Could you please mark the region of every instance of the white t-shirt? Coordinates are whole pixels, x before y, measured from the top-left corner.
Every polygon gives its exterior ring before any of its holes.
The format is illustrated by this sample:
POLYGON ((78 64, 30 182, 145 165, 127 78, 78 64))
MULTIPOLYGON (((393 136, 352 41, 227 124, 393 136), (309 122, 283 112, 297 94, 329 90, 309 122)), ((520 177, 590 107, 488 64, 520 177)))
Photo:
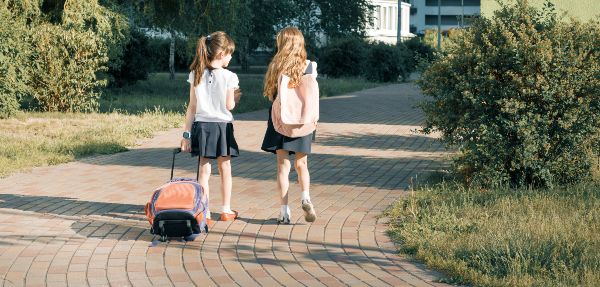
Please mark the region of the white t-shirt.
MULTIPOLYGON (((226 69, 220 68, 211 70, 206 69, 199 84, 193 88, 197 100, 195 117, 195 121, 210 122, 229 122, 233 121, 233 117, 230 111, 226 107, 226 95, 228 89, 237 89, 239 86, 239 81, 236 74, 226 69)), ((193 85, 194 81, 194 71, 189 73, 188 82, 193 85)))

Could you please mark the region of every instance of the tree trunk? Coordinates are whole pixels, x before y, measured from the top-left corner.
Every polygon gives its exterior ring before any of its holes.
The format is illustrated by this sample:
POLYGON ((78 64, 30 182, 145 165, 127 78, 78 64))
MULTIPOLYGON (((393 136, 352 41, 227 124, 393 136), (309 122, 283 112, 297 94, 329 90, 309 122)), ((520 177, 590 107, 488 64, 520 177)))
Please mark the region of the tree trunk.
POLYGON ((175 36, 173 31, 170 31, 171 42, 170 43, 169 63, 170 78, 172 81, 175 77, 175 62, 174 58, 175 52, 175 36))
POLYGON ((244 48, 240 52, 240 62, 242 70, 243 71, 248 72, 249 70, 249 46, 248 48, 249 44, 247 40, 243 43, 244 48))

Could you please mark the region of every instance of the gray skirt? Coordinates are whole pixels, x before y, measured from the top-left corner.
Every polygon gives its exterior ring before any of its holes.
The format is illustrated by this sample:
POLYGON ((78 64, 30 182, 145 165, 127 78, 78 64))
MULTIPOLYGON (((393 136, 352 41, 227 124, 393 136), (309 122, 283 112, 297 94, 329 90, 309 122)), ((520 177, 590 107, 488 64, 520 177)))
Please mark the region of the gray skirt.
POLYGON ((272 121, 271 112, 272 106, 269 110, 269 115, 267 127, 261 148, 264 151, 274 153, 280 149, 285 150, 289 152, 289 154, 294 154, 297 152, 307 154, 311 154, 311 146, 313 134, 301 137, 293 138, 285 136, 277 132, 274 127, 272 121))
POLYGON ((199 156, 207 158, 215 159, 222 156, 230 156, 235 157, 239 156, 239 149, 234 134, 233 124, 229 122, 197 122, 199 121, 193 123, 191 134, 192 156, 199 156))

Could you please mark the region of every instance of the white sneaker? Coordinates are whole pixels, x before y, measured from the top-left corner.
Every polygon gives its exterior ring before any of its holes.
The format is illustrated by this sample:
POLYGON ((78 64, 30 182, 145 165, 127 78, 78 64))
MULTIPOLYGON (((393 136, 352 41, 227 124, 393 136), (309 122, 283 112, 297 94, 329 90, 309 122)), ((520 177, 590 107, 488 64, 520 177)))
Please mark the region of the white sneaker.
POLYGON ((278 223, 281 224, 290 224, 291 220, 290 219, 290 214, 286 212, 284 213, 280 212, 280 214, 277 220, 278 223))
POLYGON ((315 212, 313 204, 308 200, 302 200, 302 208, 305 214, 305 220, 308 222, 314 222, 316 219, 316 212, 315 212))

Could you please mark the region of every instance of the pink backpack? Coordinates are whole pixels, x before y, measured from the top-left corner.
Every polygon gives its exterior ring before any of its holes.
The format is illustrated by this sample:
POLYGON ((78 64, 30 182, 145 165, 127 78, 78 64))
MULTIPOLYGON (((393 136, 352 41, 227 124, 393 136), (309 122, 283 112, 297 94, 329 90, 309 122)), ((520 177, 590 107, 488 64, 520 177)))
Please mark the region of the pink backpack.
POLYGON ((303 75, 298 87, 294 88, 288 88, 290 78, 284 74, 280 76, 278 87, 278 93, 273 103, 271 116, 274 128, 279 133, 285 136, 294 138, 309 135, 315 131, 319 117, 319 88, 317 80, 316 63, 307 61, 307 64, 312 66, 310 73, 303 75))

